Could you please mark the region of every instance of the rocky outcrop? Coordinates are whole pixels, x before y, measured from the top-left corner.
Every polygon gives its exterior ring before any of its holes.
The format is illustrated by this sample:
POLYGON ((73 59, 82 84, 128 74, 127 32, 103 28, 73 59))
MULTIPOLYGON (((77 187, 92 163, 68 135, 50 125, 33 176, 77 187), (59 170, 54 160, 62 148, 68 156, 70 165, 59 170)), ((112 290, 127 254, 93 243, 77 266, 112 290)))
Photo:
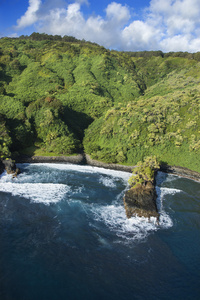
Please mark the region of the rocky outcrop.
POLYGON ((20 172, 20 169, 16 167, 15 161, 11 159, 6 159, 2 161, 8 174, 12 174, 14 176, 12 177, 16 177, 20 172))
POLYGON ((0 159, 0 176, 4 171, 4 165, 0 159))
POLYGON ((142 184, 138 184, 127 191, 126 192, 124 198, 123 198, 126 214, 128 218, 132 217, 134 215, 141 217, 143 216, 148 218, 153 217, 159 218, 159 214, 157 209, 156 202, 157 195, 156 193, 155 186, 152 182, 148 182, 144 185, 142 184))
POLYGON ((123 198, 127 217, 129 218, 133 215, 136 215, 140 217, 156 217, 158 221, 159 216, 157 208, 156 201, 157 196, 155 186, 155 177, 157 172, 160 167, 159 163, 157 160, 156 156, 150 156, 145 158, 143 162, 137 162, 137 166, 134 170, 134 172, 128 181, 131 187, 130 190, 125 193, 124 200, 123 198))

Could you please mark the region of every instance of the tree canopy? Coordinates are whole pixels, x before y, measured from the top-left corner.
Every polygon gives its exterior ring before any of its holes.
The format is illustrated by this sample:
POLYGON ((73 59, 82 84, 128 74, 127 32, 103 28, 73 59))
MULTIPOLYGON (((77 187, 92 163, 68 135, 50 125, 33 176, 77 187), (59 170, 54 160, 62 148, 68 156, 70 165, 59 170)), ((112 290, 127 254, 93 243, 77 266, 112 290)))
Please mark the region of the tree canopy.
POLYGON ((200 172, 200 84, 200 52, 196 53, 178 52, 164 53, 160 51, 128 52, 111 51, 91 42, 78 40, 73 37, 34 33, 29 36, 22 36, 18 38, 0 38, 0 157, 10 156, 13 152, 34 154, 63 155, 75 154, 83 150, 93 158, 106 162, 133 165, 148 156, 155 155, 160 161, 189 168, 200 172))

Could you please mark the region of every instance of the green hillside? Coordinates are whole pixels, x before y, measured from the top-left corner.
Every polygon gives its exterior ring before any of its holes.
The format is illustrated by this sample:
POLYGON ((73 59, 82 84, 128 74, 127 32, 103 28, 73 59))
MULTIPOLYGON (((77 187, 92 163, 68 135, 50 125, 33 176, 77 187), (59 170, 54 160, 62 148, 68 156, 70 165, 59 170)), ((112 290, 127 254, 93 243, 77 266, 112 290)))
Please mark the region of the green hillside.
POLYGON ((200 53, 169 53, 165 54, 160 51, 152 52, 120 52, 108 50, 96 44, 77 40, 72 37, 51 36, 33 33, 30 37, 10 38, 0 38, 0 157, 6 157, 15 152, 20 153, 48 155, 66 155, 78 153, 83 150, 93 158, 106 162, 112 162, 132 165, 150 155, 156 155, 159 160, 168 164, 186 167, 200 172, 200 61, 200 53))

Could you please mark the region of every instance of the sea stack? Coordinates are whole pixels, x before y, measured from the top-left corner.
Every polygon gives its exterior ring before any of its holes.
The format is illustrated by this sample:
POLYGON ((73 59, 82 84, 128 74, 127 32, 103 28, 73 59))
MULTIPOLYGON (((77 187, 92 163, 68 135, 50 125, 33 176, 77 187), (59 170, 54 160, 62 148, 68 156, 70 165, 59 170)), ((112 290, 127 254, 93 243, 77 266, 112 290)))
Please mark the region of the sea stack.
POLYGON ((156 200, 157 196, 154 184, 151 182, 147 182, 145 185, 139 184, 135 187, 130 188, 128 191, 127 190, 123 199, 126 213, 128 219, 134 215, 138 215, 136 216, 142 217, 142 216, 150 218, 150 217, 154 217, 158 218, 159 214, 157 209, 156 200))
POLYGON ((133 170, 133 174, 129 180, 130 188, 125 194, 123 199, 126 213, 128 219, 134 215, 141 217, 149 217, 147 218, 154 217, 159 218, 159 214, 157 208, 156 202, 157 196, 155 186, 155 176, 156 172, 159 168, 159 164, 156 159, 156 157, 148 157, 142 162, 138 162, 137 167, 133 170))

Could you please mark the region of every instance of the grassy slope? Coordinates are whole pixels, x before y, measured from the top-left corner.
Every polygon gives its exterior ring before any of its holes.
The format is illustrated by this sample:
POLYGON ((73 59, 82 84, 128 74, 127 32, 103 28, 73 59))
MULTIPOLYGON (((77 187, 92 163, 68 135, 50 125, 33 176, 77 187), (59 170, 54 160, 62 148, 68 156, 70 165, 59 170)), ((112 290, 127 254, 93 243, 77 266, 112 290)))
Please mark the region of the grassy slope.
POLYGON ((0 109, 2 116, 2 126, 7 128, 5 140, 1 134, 0 143, 1 149, 8 147, 13 151, 22 151, 28 146, 33 148, 34 143, 40 153, 69 154, 79 151, 82 147, 82 138, 86 153, 99 160, 133 165, 148 155, 155 154, 162 161, 200 171, 200 139, 200 120, 199 116, 200 100, 200 63, 193 59, 173 56, 132 57, 128 54, 114 51, 109 51, 95 44, 87 43, 42 40, 38 41, 14 39, 0 39, 0 109), (9 135, 12 139, 12 147, 10 140, 9 135))

